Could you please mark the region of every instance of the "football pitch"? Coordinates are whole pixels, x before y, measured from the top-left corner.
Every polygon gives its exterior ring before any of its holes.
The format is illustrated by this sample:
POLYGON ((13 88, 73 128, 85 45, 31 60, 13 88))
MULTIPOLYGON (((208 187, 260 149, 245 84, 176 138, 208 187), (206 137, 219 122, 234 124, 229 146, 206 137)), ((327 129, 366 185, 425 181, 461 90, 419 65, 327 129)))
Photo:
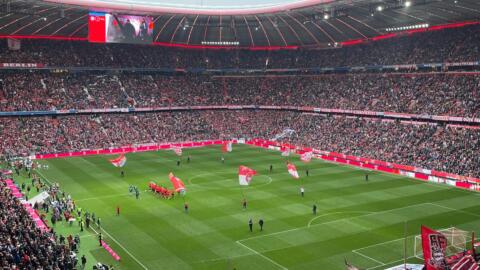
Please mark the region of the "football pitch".
POLYGON ((296 154, 288 158, 297 166, 301 179, 295 180, 288 174, 285 163, 287 159, 278 152, 242 145, 234 145, 233 152, 225 154, 225 164, 221 162, 221 146, 184 149, 180 167, 176 165, 178 158, 172 150, 126 154, 125 178, 120 176, 120 170, 108 162, 113 156, 93 156, 44 160, 38 162, 48 165, 48 169, 38 169, 39 174, 50 182, 57 182, 63 190, 74 198, 76 205, 101 217, 104 238, 121 257, 120 263, 115 263, 108 253, 97 245, 95 232, 90 230, 82 234, 82 242, 92 241, 95 245, 83 244, 82 250, 88 253, 90 263, 96 260, 114 264, 116 269, 324 269, 332 270, 345 269, 345 258, 355 266, 366 269, 381 269, 403 263, 405 241, 407 245, 406 253, 409 262, 422 262, 414 257, 414 237, 419 234, 421 223, 436 229, 453 227, 477 232, 480 224, 480 203, 478 194, 441 185, 431 184, 394 175, 370 172, 369 181, 365 181, 365 170, 313 160, 307 164, 300 162, 296 154), (187 191, 184 198, 178 197, 172 200, 163 199, 147 190, 149 181, 172 188, 167 176, 170 171, 184 181, 187 191), (245 165, 258 171, 250 186, 244 188, 238 184, 238 165, 245 165), (137 185, 142 193, 138 200, 128 192, 129 185, 137 185), (254 223, 253 232, 249 232, 248 221, 251 217, 254 223), (248 201, 247 210, 242 209, 243 196, 248 201), (258 224, 260 218, 266 222, 261 232, 258 224), (312 213, 312 204, 318 205, 317 216, 312 213), (184 199, 189 205, 189 214, 184 212, 184 199), (305 187, 305 197, 300 196, 300 185, 305 187), (120 216, 116 215, 116 206, 121 208, 120 216), (192 160, 187 163, 188 154, 192 160), (268 171, 271 164, 274 171, 268 171))

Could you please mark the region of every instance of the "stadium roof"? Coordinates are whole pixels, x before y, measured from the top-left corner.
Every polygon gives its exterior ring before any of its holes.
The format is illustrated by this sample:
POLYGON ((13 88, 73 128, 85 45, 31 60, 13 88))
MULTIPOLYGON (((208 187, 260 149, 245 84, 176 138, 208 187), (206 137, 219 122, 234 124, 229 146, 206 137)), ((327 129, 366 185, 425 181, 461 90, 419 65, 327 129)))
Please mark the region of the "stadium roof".
POLYGON ((51 2, 88 7, 97 9, 118 10, 133 12, 164 13, 214 15, 243 15, 250 14, 273 13, 311 6, 321 4, 335 2, 336 0, 241 0, 234 1, 230 0, 140 0, 142 1, 134 0, 45 0, 51 2))
MULTIPOLYGON (((155 19, 154 42, 159 45, 190 47, 209 45, 219 46, 226 43, 228 47, 237 42, 239 47, 262 48, 327 47, 347 41, 388 36, 390 32, 428 25, 433 26, 470 21, 480 21, 480 1, 476 0, 337 0, 326 3, 318 3, 304 7, 271 13, 232 15, 210 15, 179 13, 165 13, 149 12, 155 19)), ((85 6, 71 5, 40 1, 24 0, 8 0, 2 2, 0 10, 0 37, 27 38, 31 37, 85 40, 88 36, 88 12, 92 9, 85 6)), ((306 3, 306 1, 274 0, 261 1, 264 6, 279 6, 279 4, 306 3)), ((177 3, 192 3, 190 7, 195 8, 194 4, 202 0, 176 0, 177 3)), ((132 5, 130 11, 115 10, 120 13, 146 13, 135 9, 132 5)), ((212 7, 228 1, 217 0, 218 2, 204 0, 212 7)), ((236 1, 232 8, 241 6, 240 2, 236 1)), ((96 10, 110 10, 103 8, 95 8, 96 10)))

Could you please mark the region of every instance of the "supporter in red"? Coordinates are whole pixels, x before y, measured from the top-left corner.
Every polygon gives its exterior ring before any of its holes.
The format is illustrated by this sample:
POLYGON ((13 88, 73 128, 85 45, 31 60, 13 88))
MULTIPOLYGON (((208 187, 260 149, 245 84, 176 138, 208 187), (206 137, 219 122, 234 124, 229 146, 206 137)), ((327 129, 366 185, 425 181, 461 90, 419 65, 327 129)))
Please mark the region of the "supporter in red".
POLYGON ((57 243, 55 234, 50 232, 46 233, 35 227, 35 223, 19 200, 15 198, 2 179, 0 179, 0 268, 5 269, 62 269, 73 270, 76 264, 75 259, 69 255, 71 251, 68 245, 57 243))

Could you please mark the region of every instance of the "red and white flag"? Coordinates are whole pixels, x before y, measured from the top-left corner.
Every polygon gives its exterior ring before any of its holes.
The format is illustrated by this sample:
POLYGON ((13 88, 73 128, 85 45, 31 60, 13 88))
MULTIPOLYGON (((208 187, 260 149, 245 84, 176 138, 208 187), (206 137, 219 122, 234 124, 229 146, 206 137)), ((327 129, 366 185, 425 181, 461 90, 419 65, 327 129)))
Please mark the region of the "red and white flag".
POLYGON ((173 186, 175 191, 179 193, 185 193, 186 191, 186 189, 184 183, 178 177, 174 176, 172 172, 170 172, 169 177, 170 180, 173 186))
POLYGON ((182 148, 178 147, 173 147, 172 149, 175 153, 177 156, 182 156, 182 148))
POLYGON ((118 167, 124 167, 126 163, 127 159, 125 155, 123 154, 121 154, 121 155, 114 159, 109 160, 112 164, 113 166, 118 167))
POLYGON ((226 142, 222 144, 222 152, 232 152, 232 142, 226 142))
POLYGON ((306 162, 310 162, 313 155, 313 152, 309 151, 310 152, 305 152, 302 154, 301 155, 300 159, 302 160, 300 161, 306 162))
POLYGON ((290 149, 288 148, 282 148, 281 151, 281 155, 285 157, 291 156, 290 155, 290 149))
POLYGON ((239 168, 238 177, 239 175, 239 184, 242 185, 249 185, 254 175, 256 175, 256 171, 252 169, 242 165, 239 168))
POLYGON ((426 270, 445 270, 447 266, 446 263, 445 251, 447 246, 447 240, 445 236, 439 232, 422 225, 421 230, 422 246, 426 270))
POLYGON ((295 165, 290 163, 289 164, 288 162, 287 167, 289 173, 293 178, 297 179, 299 178, 299 174, 298 173, 295 165))

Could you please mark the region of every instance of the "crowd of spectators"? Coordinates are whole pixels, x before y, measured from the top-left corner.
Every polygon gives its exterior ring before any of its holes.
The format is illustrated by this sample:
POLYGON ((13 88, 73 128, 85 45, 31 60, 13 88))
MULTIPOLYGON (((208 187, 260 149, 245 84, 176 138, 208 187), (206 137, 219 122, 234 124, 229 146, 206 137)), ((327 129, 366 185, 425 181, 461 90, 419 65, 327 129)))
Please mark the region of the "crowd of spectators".
MULTIPOLYGON (((19 71, 4 74, 0 79, 0 111, 88 109, 139 107, 230 105, 250 105, 301 106, 437 115, 480 117, 480 75, 473 73, 357 73, 308 76, 168 76, 142 73, 60 73, 19 71)), ((297 136, 289 138, 292 142, 322 149, 468 175, 480 176, 478 131, 470 129, 455 129, 429 125, 407 125, 394 122, 311 116, 291 112, 269 111, 192 111, 137 114, 113 114, 24 118, 0 118, 0 155, 27 155, 33 153, 60 152, 135 144, 240 137, 270 138, 287 128, 297 130, 297 136)), ((0 59, 4 62, 42 63, 50 66, 135 67, 162 67, 175 68, 208 67, 272 68, 367 65, 470 61, 478 61, 479 50, 480 24, 467 27, 420 33, 354 46, 325 50, 268 51, 218 50, 184 50, 151 46, 116 44, 89 44, 81 42, 49 41, 23 41, 21 50, 11 51, 4 46, 0 48, 0 59)))
POLYGON ((0 144, 1 154, 14 156, 35 153, 50 153, 114 147, 136 144, 143 144, 199 140, 241 138, 273 138, 287 128, 295 130, 294 136, 284 139, 294 144, 313 147, 323 150, 336 152, 443 171, 464 175, 480 177, 480 129, 460 129, 429 124, 400 123, 392 120, 366 119, 342 117, 326 117, 314 114, 303 114, 295 112, 275 111, 225 111, 204 111, 164 112, 160 113, 66 116, 53 119, 48 117, 20 118, 0 118, 0 144))
POLYGON ((0 148, 3 153, 7 153, 12 156, 21 155, 26 155, 31 153, 62 152, 94 148, 105 148, 126 145, 168 141, 172 142, 193 139, 209 139, 215 136, 206 120, 200 112, 171 112, 167 113, 143 114, 123 114, 119 115, 113 114, 72 116, 53 119, 48 117, 22 118, 0 118, 0 148))
MULTIPOLYGON (((294 129, 293 135, 280 138, 285 142, 335 152, 470 176, 480 177, 480 129, 456 128, 429 123, 401 122, 383 119, 330 116, 283 111, 206 110, 202 111, 179 111, 151 113, 99 114, 52 117, 16 117, 0 118, 0 157, 25 156, 35 153, 51 153, 155 143, 240 138, 273 138, 287 129, 294 129)), ((209 105, 252 105, 301 106, 424 114, 480 117, 480 75, 439 73, 435 74, 334 74, 314 76, 283 76, 261 77, 239 76, 223 77, 193 76, 170 76, 135 74, 93 75, 88 73, 76 74, 57 74, 38 72, 2 73, 0 80, 0 111, 8 111, 209 105)), ((6 43, 0 47, 0 60, 5 63, 40 63, 48 66, 67 67, 88 66, 92 67, 211 68, 293 68, 478 61, 480 32, 480 25, 416 34, 354 46, 326 50, 254 51, 231 50, 227 51, 185 50, 147 46, 116 44, 108 45, 58 41, 23 41, 21 50, 13 51, 7 49, 6 43)), ((70 247, 53 232, 42 233, 23 206, 0 178, 0 269, 74 269, 76 262, 70 247)), ((72 212, 71 200, 63 195, 60 199, 56 194, 52 220, 60 219, 63 211, 72 212)))
POLYGON ((60 244, 55 233, 46 233, 37 228, 35 223, 19 200, 11 192, 7 187, 4 181, 0 179, 0 269, 17 269, 34 270, 39 269, 66 270, 75 269, 76 261, 68 245, 60 244))
POLYGON ((146 46, 119 44, 92 44, 85 42, 46 41, 42 40, 22 41, 21 50, 15 51, 9 51, 5 43, 0 48, 0 59, 5 63, 39 63, 56 67, 88 66, 93 67, 192 68, 293 68, 355 66, 393 64, 400 64, 477 61, 480 50, 478 43, 480 36, 480 25, 474 25, 466 27, 410 34, 395 38, 370 42, 366 44, 336 48, 321 50, 250 51, 246 50, 192 50, 168 48, 156 46, 146 46))
POLYGON ((171 76, 126 74, 120 75, 54 75, 42 73, 12 73, 4 76, 0 81, 0 111, 109 108, 182 106, 201 105, 275 105, 310 106, 326 108, 364 110, 436 115, 480 117, 480 75, 476 74, 423 73, 407 74, 334 74, 314 76, 248 77, 171 76))

